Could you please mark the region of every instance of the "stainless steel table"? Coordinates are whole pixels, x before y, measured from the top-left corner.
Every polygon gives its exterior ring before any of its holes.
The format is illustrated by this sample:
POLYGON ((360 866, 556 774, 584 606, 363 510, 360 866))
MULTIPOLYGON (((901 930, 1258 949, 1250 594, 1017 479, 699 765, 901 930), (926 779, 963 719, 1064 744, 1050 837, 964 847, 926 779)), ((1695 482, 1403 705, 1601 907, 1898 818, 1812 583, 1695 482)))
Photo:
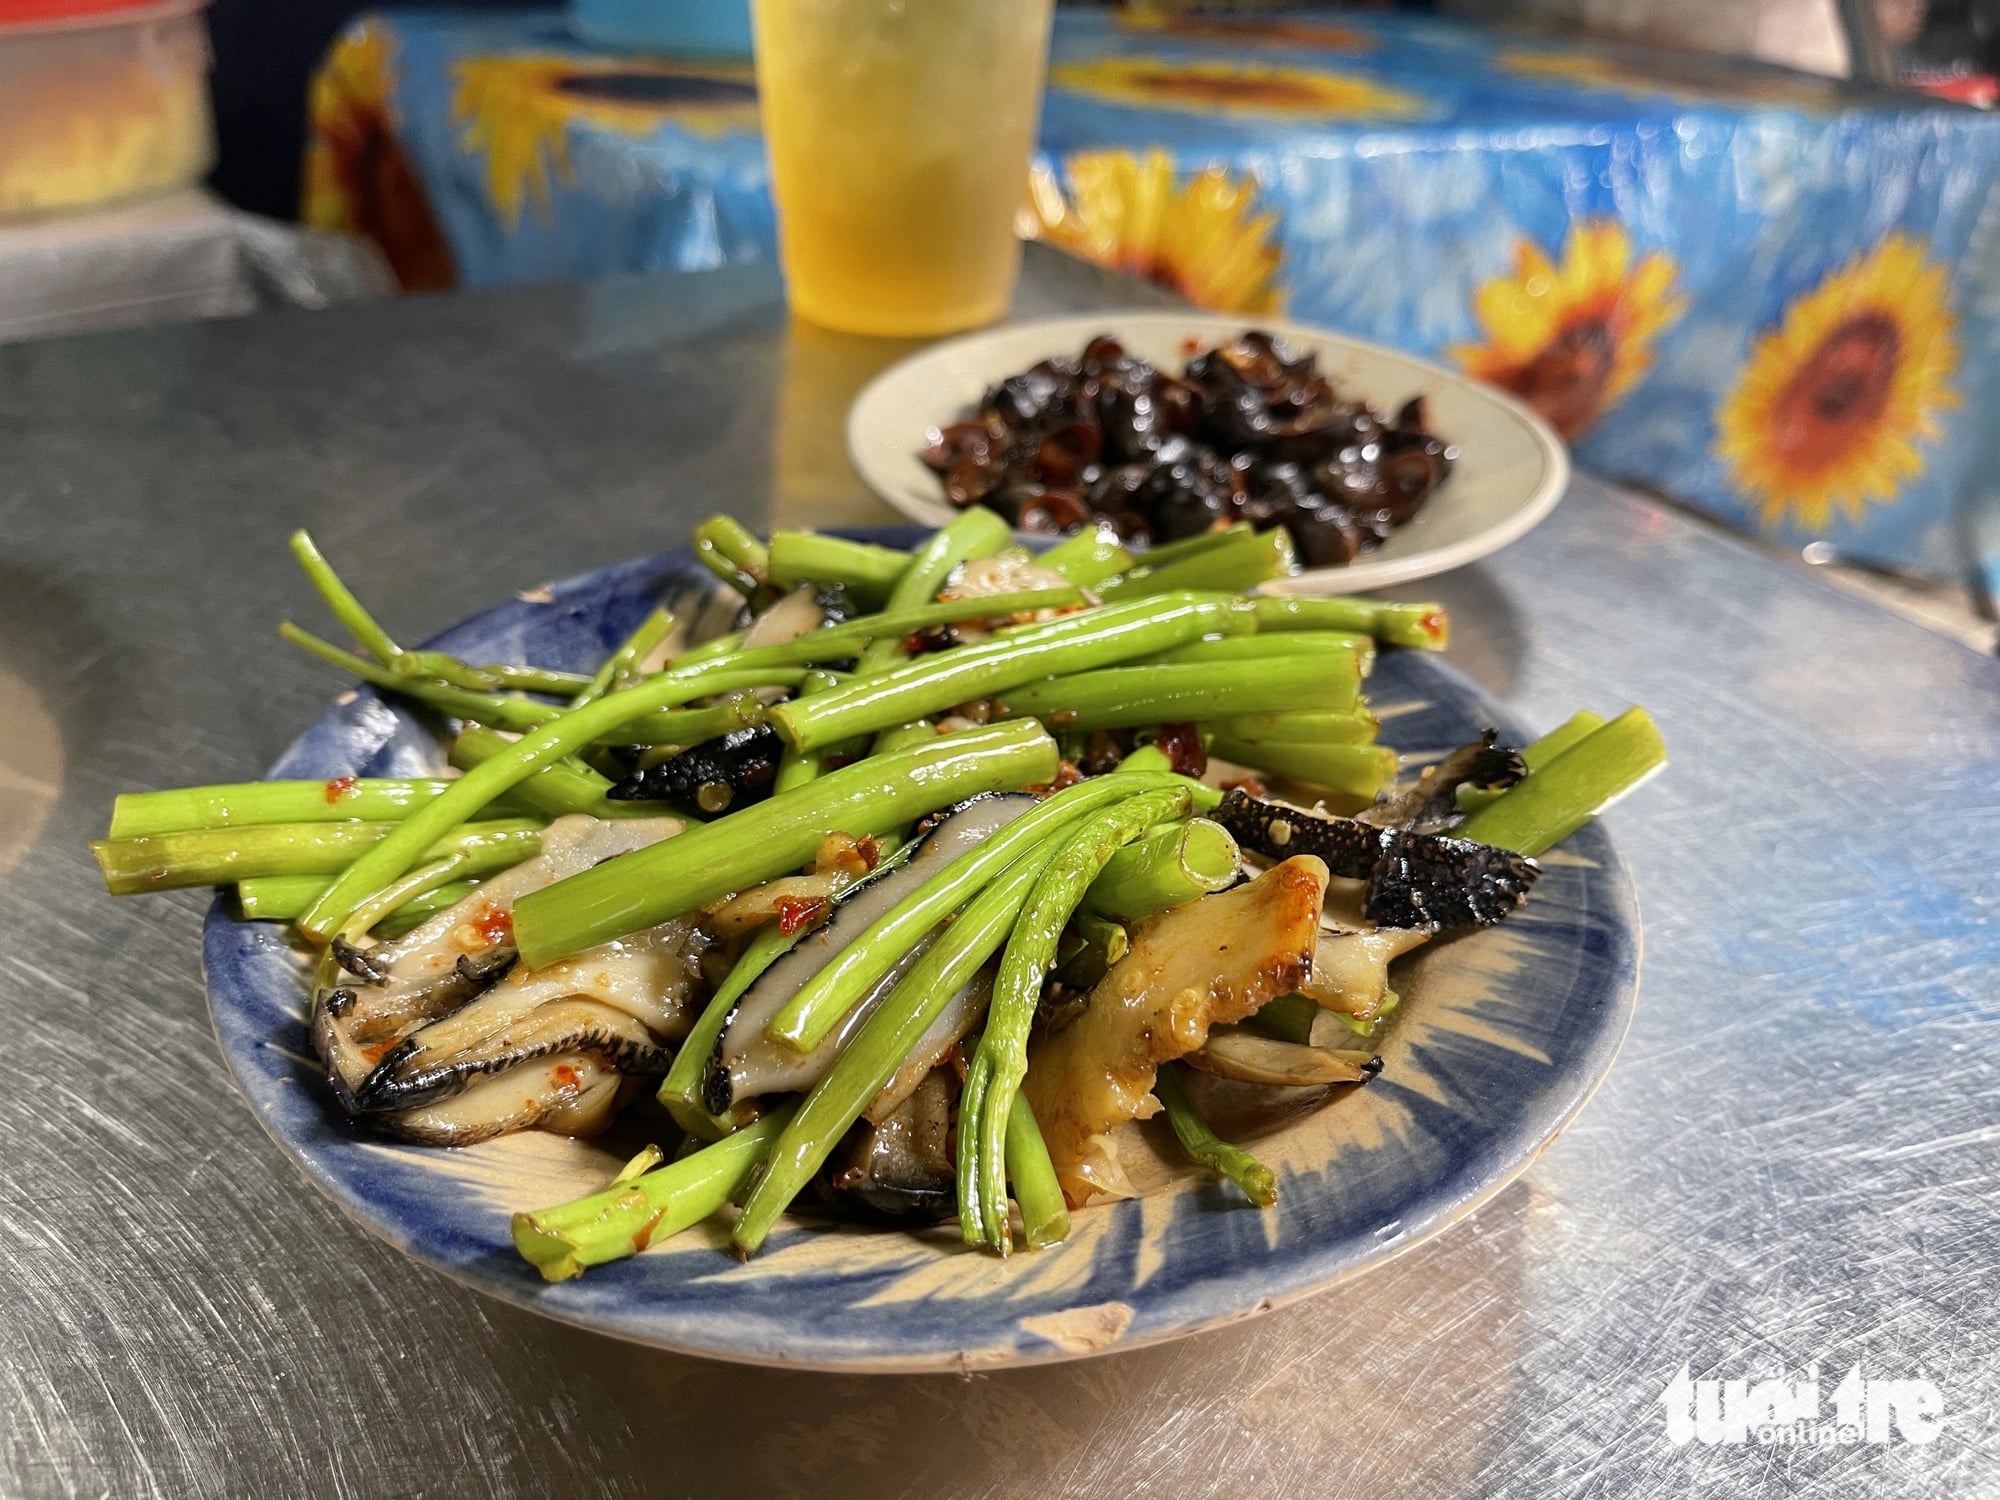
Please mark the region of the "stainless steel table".
MULTIPOLYGON (((209 1033, 197 965, 198 893, 114 904, 84 852, 117 789, 240 778, 261 769, 339 685, 272 639, 274 621, 311 603, 283 553, 286 531, 308 524, 408 637, 539 581, 675 543, 706 509, 816 523, 882 517, 845 467, 838 420, 854 387, 902 349, 786 327, 766 273, 756 271, 383 304, 0 349, 0 1021, 9 1086, 0 1092, 0 1494, 33 1496, 808 1495, 2000 1495, 1995 1275, 2000 1256, 2000 667, 1626 494, 1584 480, 1548 524, 1497 558, 1435 584, 1457 613, 1458 662, 1542 727, 1580 706, 1649 705, 1677 755, 1671 772, 1612 815, 1647 911, 1643 1008, 1618 1069, 1576 1126, 1477 1216, 1343 1291, 1218 1335, 1092 1362, 984 1377, 864 1379, 738 1369, 633 1349, 488 1302, 369 1239, 305 1186, 234 1099, 209 1033), (1932 1380, 1946 1404, 1937 1439, 1820 1447, 1669 1444, 1660 1394, 1672 1378, 1794 1376, 1816 1363, 1826 1392, 1856 1360, 1868 1376, 1932 1380)), ((1143 294, 1038 256, 1019 313, 1102 307, 1143 294)))

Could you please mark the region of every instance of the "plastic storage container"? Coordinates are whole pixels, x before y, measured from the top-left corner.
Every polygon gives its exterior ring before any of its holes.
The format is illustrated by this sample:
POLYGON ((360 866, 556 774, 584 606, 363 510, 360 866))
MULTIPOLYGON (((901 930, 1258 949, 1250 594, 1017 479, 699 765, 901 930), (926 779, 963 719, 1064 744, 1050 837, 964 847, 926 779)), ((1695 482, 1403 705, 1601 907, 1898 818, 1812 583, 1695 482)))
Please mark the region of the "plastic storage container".
POLYGON ((214 134, 206 80, 209 54, 201 0, 178 0, 140 5, 92 0, 0 0, 0 217, 14 217, 82 208, 180 188, 198 181, 214 163, 214 134))
POLYGON ((572 0, 572 25, 580 37, 596 45, 681 56, 749 61, 753 55, 749 0, 572 0))

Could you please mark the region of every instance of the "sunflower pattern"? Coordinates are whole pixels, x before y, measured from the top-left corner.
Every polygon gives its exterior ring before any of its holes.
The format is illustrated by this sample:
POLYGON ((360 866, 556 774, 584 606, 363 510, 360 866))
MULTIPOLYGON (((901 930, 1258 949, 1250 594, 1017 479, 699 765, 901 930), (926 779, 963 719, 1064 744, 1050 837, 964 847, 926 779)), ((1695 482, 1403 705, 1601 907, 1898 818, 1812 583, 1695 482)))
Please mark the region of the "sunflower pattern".
POLYGON ((1576 51, 1546 51, 1528 48, 1502 48, 1494 55, 1496 69, 1521 77, 1646 98, 1663 98, 1686 104, 1747 101, 1817 112, 1841 107, 1844 97, 1838 83, 1777 68, 1740 67, 1708 55, 1661 49, 1648 53, 1643 68, 1611 55, 1576 51))
POLYGON ((313 228, 361 235, 375 242, 405 290, 437 290, 453 285, 457 277, 452 256, 437 226, 427 198, 397 136, 395 42, 381 22, 366 19, 338 40, 312 84, 309 99, 309 136, 304 167, 301 218, 313 228))
POLYGON ((649 136, 667 123, 706 137, 757 128, 756 92, 750 69, 725 65, 689 67, 650 58, 611 59, 545 54, 503 54, 465 58, 453 67, 452 117, 462 127, 461 148, 468 155, 485 156, 487 189, 503 223, 511 230, 531 200, 539 219, 550 218, 551 178, 567 183, 574 179, 569 151, 570 128, 576 123, 635 137, 649 136))
MULTIPOLYGON (((2000 134, 1992 118, 1774 69, 1482 28, 1386 7, 1334 9, 1058 6, 1038 158, 1021 232, 1246 320, 1282 314, 1438 359, 1516 393, 1575 441, 1582 464, 1796 541, 1824 535, 1846 556, 1923 571, 1976 560, 2000 588, 2000 525, 1989 502, 1978 410, 2000 389, 2000 260, 1991 255, 2000 134)), ((311 223, 370 235, 408 286, 500 284, 771 258, 776 226, 750 68, 588 52, 544 11, 419 6, 354 24, 315 80, 305 211, 311 223)))
POLYGON ((1737 384, 1718 411, 1716 453, 1771 528, 1788 522, 1812 534, 1825 534, 1837 512, 1858 521, 1871 503, 1889 502, 1925 469, 1919 442, 1942 438, 1941 413, 1961 403, 1952 379, 1960 360, 1945 271, 1911 235, 1896 233, 1849 261, 1785 308, 1779 326, 1759 338, 1737 384))
POLYGON ((1474 295, 1474 312, 1485 333, 1485 343, 1456 346, 1449 353, 1467 373, 1516 393, 1542 414, 1566 439, 1575 440, 1628 393, 1651 365, 1654 340, 1686 309, 1684 300, 1675 295, 1676 271, 1671 258, 1656 250, 1633 262, 1630 236, 1616 220, 1602 219, 1580 222, 1571 231, 1559 263, 1525 237, 1517 242, 1514 275, 1486 282, 1474 295))
POLYGON ((1032 173, 1025 232, 1093 262, 1164 284, 1200 307, 1247 314, 1276 314, 1283 305, 1277 282, 1280 261, 1274 212, 1258 212, 1255 181, 1211 166, 1178 183, 1174 162, 1165 151, 1140 154, 1117 151, 1076 153, 1062 163, 1069 193, 1053 171, 1039 163, 1032 173))
POLYGON ((1310 49, 1344 52, 1371 51, 1376 44, 1373 38, 1351 28, 1324 22, 1303 20, 1283 15, 1241 15, 1169 14, 1129 10, 1118 12, 1115 19, 1120 29, 1168 38, 1260 49, 1310 49))
POLYGON ((1365 119, 1413 118, 1424 112, 1421 98, 1358 75, 1331 70, 1212 61, 1114 57, 1079 63, 1058 64, 1050 70, 1051 87, 1127 107, 1222 115, 1365 119))

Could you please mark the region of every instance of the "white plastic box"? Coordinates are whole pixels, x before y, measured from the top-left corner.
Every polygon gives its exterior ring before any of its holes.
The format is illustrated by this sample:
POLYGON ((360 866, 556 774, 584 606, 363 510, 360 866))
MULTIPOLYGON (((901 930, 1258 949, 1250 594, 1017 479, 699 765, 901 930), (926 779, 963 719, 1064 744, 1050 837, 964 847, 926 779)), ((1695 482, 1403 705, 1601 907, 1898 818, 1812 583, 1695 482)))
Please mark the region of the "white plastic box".
MULTIPOLYGON (((170 191, 197 182, 214 163, 214 132, 206 79, 210 56, 200 0, 168 0, 37 20, 9 21, 10 6, 0 2, 0 219, 54 213, 170 191)), ((43 9, 79 9, 102 5, 104 0, 72 0, 43 9)))

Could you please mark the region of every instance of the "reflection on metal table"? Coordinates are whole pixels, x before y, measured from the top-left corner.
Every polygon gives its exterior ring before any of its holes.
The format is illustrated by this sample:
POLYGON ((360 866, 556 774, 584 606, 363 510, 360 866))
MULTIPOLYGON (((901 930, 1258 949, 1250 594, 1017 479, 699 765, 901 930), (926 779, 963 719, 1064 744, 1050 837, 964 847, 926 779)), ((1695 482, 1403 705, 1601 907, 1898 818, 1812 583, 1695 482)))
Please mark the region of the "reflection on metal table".
MULTIPOLYGON (((233 1101, 209 1029, 195 956, 201 892, 120 905, 104 897, 86 850, 117 790, 253 775, 336 690, 269 633, 297 599, 282 540, 302 523, 371 584, 391 630, 417 634, 542 580, 676 544, 706 509, 816 525, 886 519, 846 469, 838 421, 853 390, 906 348, 788 327, 766 270, 381 303, 0 350, 7 475, 0 499, 0 1021, 17 1085, 0 1100, 9 1164, 0 1309, 0 1492, 23 1495, 604 1493, 1255 1494, 1676 1494, 1973 1495, 2000 1485, 1991 1271, 2000 1253, 1993 1143, 2000 667, 1634 496, 1588 480, 1526 541, 1431 586, 1456 612, 1456 662, 1540 728, 1580 706, 1648 705, 1677 754, 1672 771, 1608 819, 1637 876, 1648 932, 1641 1012, 1618 1068, 1576 1125, 1517 1183, 1460 1225, 1346 1288, 1230 1330, 1124 1356, 975 1378, 844 1378, 713 1365, 620 1345, 481 1299, 369 1238, 313 1193, 233 1101), (1796 1377, 1817 1364, 1826 1396, 1857 1361, 1867 1377, 1930 1380, 1945 1402, 1939 1436, 1817 1448, 1672 1441, 1661 1397, 1673 1379, 1796 1377)), ((1019 316, 1126 305, 1144 295, 1049 255, 1032 256, 1019 316)))

